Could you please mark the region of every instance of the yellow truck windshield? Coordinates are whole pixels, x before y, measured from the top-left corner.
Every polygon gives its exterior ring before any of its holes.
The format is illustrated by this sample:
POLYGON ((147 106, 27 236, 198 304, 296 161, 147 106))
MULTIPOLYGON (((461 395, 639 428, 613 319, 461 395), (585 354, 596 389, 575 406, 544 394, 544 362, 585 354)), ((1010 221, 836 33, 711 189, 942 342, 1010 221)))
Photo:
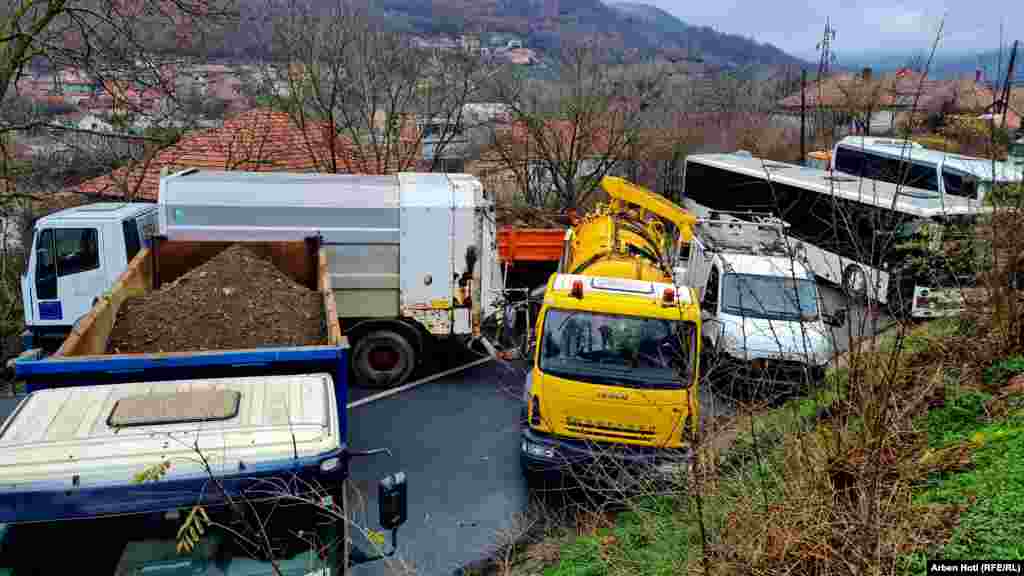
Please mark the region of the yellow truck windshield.
POLYGON ((552 308, 547 311, 543 325, 539 363, 540 371, 557 377, 599 384, 637 388, 664 389, 685 388, 692 379, 696 353, 695 324, 688 322, 552 308))

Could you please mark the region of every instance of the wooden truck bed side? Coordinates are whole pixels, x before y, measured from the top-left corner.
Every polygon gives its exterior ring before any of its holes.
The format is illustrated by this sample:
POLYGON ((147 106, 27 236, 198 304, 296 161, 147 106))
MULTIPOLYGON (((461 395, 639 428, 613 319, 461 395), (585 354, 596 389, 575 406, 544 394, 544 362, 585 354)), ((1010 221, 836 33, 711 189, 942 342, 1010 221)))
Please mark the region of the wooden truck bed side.
MULTIPOLYGON (((104 355, 120 307, 130 298, 150 293, 153 283, 154 261, 150 247, 137 254, 109 292, 103 295, 94 307, 73 329, 71 333, 53 357, 70 357, 104 355)), ((321 247, 317 252, 316 288, 321 294, 327 330, 325 336, 327 345, 337 345, 342 341, 333 292, 330 288, 325 249, 321 247)), ((307 283, 303 277, 308 266, 302 265, 305 258, 301 251, 296 259, 296 248, 306 249, 304 243, 281 243, 295 245, 282 247, 270 246, 256 252, 271 252, 279 257, 270 259, 292 277, 307 283), (282 266, 285 261, 294 263, 290 267, 282 266), (289 260, 282 257, 293 256, 289 260)), ((160 246, 162 271, 167 272, 167 262, 179 263, 188 259, 205 261, 212 257, 209 250, 198 251, 180 242, 180 248, 171 243, 160 246)), ((184 269, 170 277, 175 278, 188 270, 184 269)))
MULTIPOLYGON (((101 383, 179 379, 184 378, 306 373, 318 371, 330 373, 335 381, 339 402, 344 406, 346 396, 348 339, 342 335, 333 292, 330 288, 326 250, 321 247, 316 251, 315 266, 313 257, 300 258, 284 271, 294 278, 314 287, 321 294, 325 321, 324 345, 191 352, 170 352, 150 354, 106 354, 106 347, 120 308, 128 298, 148 293, 153 286, 154 258, 149 248, 139 252, 108 294, 103 295, 90 312, 82 318, 55 354, 42 360, 18 360, 15 364, 16 378, 25 380, 28 391, 57 386, 74 386, 101 383)), ((282 259, 308 244, 293 242, 291 247, 257 247, 256 251, 275 254, 282 259)), ((181 247, 179 253, 190 253, 199 260, 211 258, 211 251, 181 247)), ((167 257, 167 244, 159 247, 161 260, 167 257)))

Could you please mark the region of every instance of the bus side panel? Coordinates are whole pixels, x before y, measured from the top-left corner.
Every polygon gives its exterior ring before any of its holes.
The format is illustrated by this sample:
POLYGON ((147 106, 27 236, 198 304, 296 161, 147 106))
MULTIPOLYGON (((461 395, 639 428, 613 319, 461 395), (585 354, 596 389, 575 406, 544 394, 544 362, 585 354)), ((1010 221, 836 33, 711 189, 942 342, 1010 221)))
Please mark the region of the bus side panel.
POLYGON ((886 301, 887 273, 886 252, 892 239, 876 231, 893 231, 903 220, 911 217, 879 206, 851 201, 832 194, 824 194, 695 162, 687 162, 687 199, 714 210, 771 212, 790 224, 787 235, 806 245, 811 267, 817 276, 837 284, 841 281, 843 272, 848 265, 858 263, 864 270, 873 292, 877 286, 877 301, 886 301))

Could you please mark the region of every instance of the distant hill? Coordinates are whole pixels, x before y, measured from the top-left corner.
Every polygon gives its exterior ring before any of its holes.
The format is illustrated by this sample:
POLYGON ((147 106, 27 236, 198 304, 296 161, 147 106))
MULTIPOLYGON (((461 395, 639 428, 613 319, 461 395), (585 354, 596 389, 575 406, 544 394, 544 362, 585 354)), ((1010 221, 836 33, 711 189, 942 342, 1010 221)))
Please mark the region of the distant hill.
POLYGON ((668 12, 660 8, 645 4, 630 2, 614 2, 608 5, 627 21, 635 21, 652 27, 665 34, 684 34, 689 30, 689 26, 684 22, 668 12))
POLYGON ((607 4, 598 0, 381 0, 379 4, 388 21, 411 32, 456 34, 463 32, 510 32, 522 36, 530 47, 553 53, 567 40, 571 41, 588 37, 600 37, 613 57, 627 60, 659 54, 676 57, 699 57, 712 64, 741 66, 754 64, 769 65, 799 65, 803 62, 772 45, 758 43, 748 38, 719 32, 707 27, 691 26, 660 8, 637 2, 612 2, 607 4))
MULTIPOLYGON (((656 7, 638 2, 612 2, 607 4, 599 0, 375 0, 371 5, 376 17, 395 30, 422 35, 455 35, 463 33, 509 33, 521 38, 526 46, 552 57, 567 43, 596 38, 601 41, 611 62, 628 62, 655 56, 677 59, 699 59, 716 68, 737 68, 753 66, 809 65, 772 45, 759 43, 749 38, 717 31, 709 27, 691 25, 656 7)), ((217 56, 254 57, 266 56, 271 33, 265 0, 241 0, 242 19, 236 29, 227 32, 217 56)), ((309 0, 315 6, 321 3, 326 12, 337 0, 309 0)))

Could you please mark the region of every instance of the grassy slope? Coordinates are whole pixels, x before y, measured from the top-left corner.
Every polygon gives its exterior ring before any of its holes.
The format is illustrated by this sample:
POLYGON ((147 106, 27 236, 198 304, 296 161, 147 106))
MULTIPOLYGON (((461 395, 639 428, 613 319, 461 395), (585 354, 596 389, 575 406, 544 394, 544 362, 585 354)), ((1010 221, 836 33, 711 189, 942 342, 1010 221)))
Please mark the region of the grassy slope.
MULTIPOLYGON (((933 557, 948 559, 979 559, 1024 560, 1024 474, 1024 404, 1021 397, 1010 398, 1009 416, 989 422, 986 416, 986 403, 993 398, 988 394, 969 390, 943 407, 930 412, 925 419, 930 445, 939 448, 970 440, 978 446, 973 453, 973 470, 936 477, 918 496, 919 502, 966 505, 959 522, 948 542, 929 553, 933 557)), ((1024 366, 1022 359, 1011 359, 996 365, 989 375, 998 379, 1007 372, 1020 371, 1024 366)), ((916 574, 925 571, 926 554, 911 555, 907 572, 916 574)))
MULTIPOLYGON (((965 507, 950 539, 943 546, 904 557, 902 572, 909 574, 923 573, 927 557, 957 559, 1024 559, 1024 470, 1024 396, 1010 397, 1002 418, 986 419, 986 405, 992 395, 972 390, 951 392, 945 405, 928 413, 920 422, 927 429, 929 445, 936 450, 970 440, 975 447, 972 453, 973 467, 967 471, 933 476, 915 495, 917 503, 958 504, 965 507)), ((641 510, 620 515, 614 527, 563 542, 559 563, 545 569, 544 576, 602 576, 608 574, 679 574, 700 554, 699 531, 686 504, 666 498, 645 504, 641 510)), ((843 394, 842 372, 836 374, 840 384, 809 398, 796 399, 755 419, 757 435, 776 440, 781 433, 808 426, 820 408, 830 405, 836 394, 843 394)), ((732 479, 720 485, 721 496, 705 503, 705 515, 720 518, 728 514, 731 492, 754 489, 750 483, 765 481, 755 473, 756 465, 750 457, 732 457, 739 467, 732 479)), ((927 349, 928 338, 941 337, 956 329, 955 322, 935 321, 919 330, 904 343, 906 353, 915 354, 927 349)), ((1000 362, 987 371, 987 380, 996 385, 1004 384, 1010 375, 1024 371, 1024 357, 1000 362)), ((733 452, 745 452, 751 443, 749 431, 741 432, 733 444, 733 452)), ((782 450, 774 449, 761 458, 776 459, 782 450)), ((769 477, 767 493, 774 493, 769 477)))

